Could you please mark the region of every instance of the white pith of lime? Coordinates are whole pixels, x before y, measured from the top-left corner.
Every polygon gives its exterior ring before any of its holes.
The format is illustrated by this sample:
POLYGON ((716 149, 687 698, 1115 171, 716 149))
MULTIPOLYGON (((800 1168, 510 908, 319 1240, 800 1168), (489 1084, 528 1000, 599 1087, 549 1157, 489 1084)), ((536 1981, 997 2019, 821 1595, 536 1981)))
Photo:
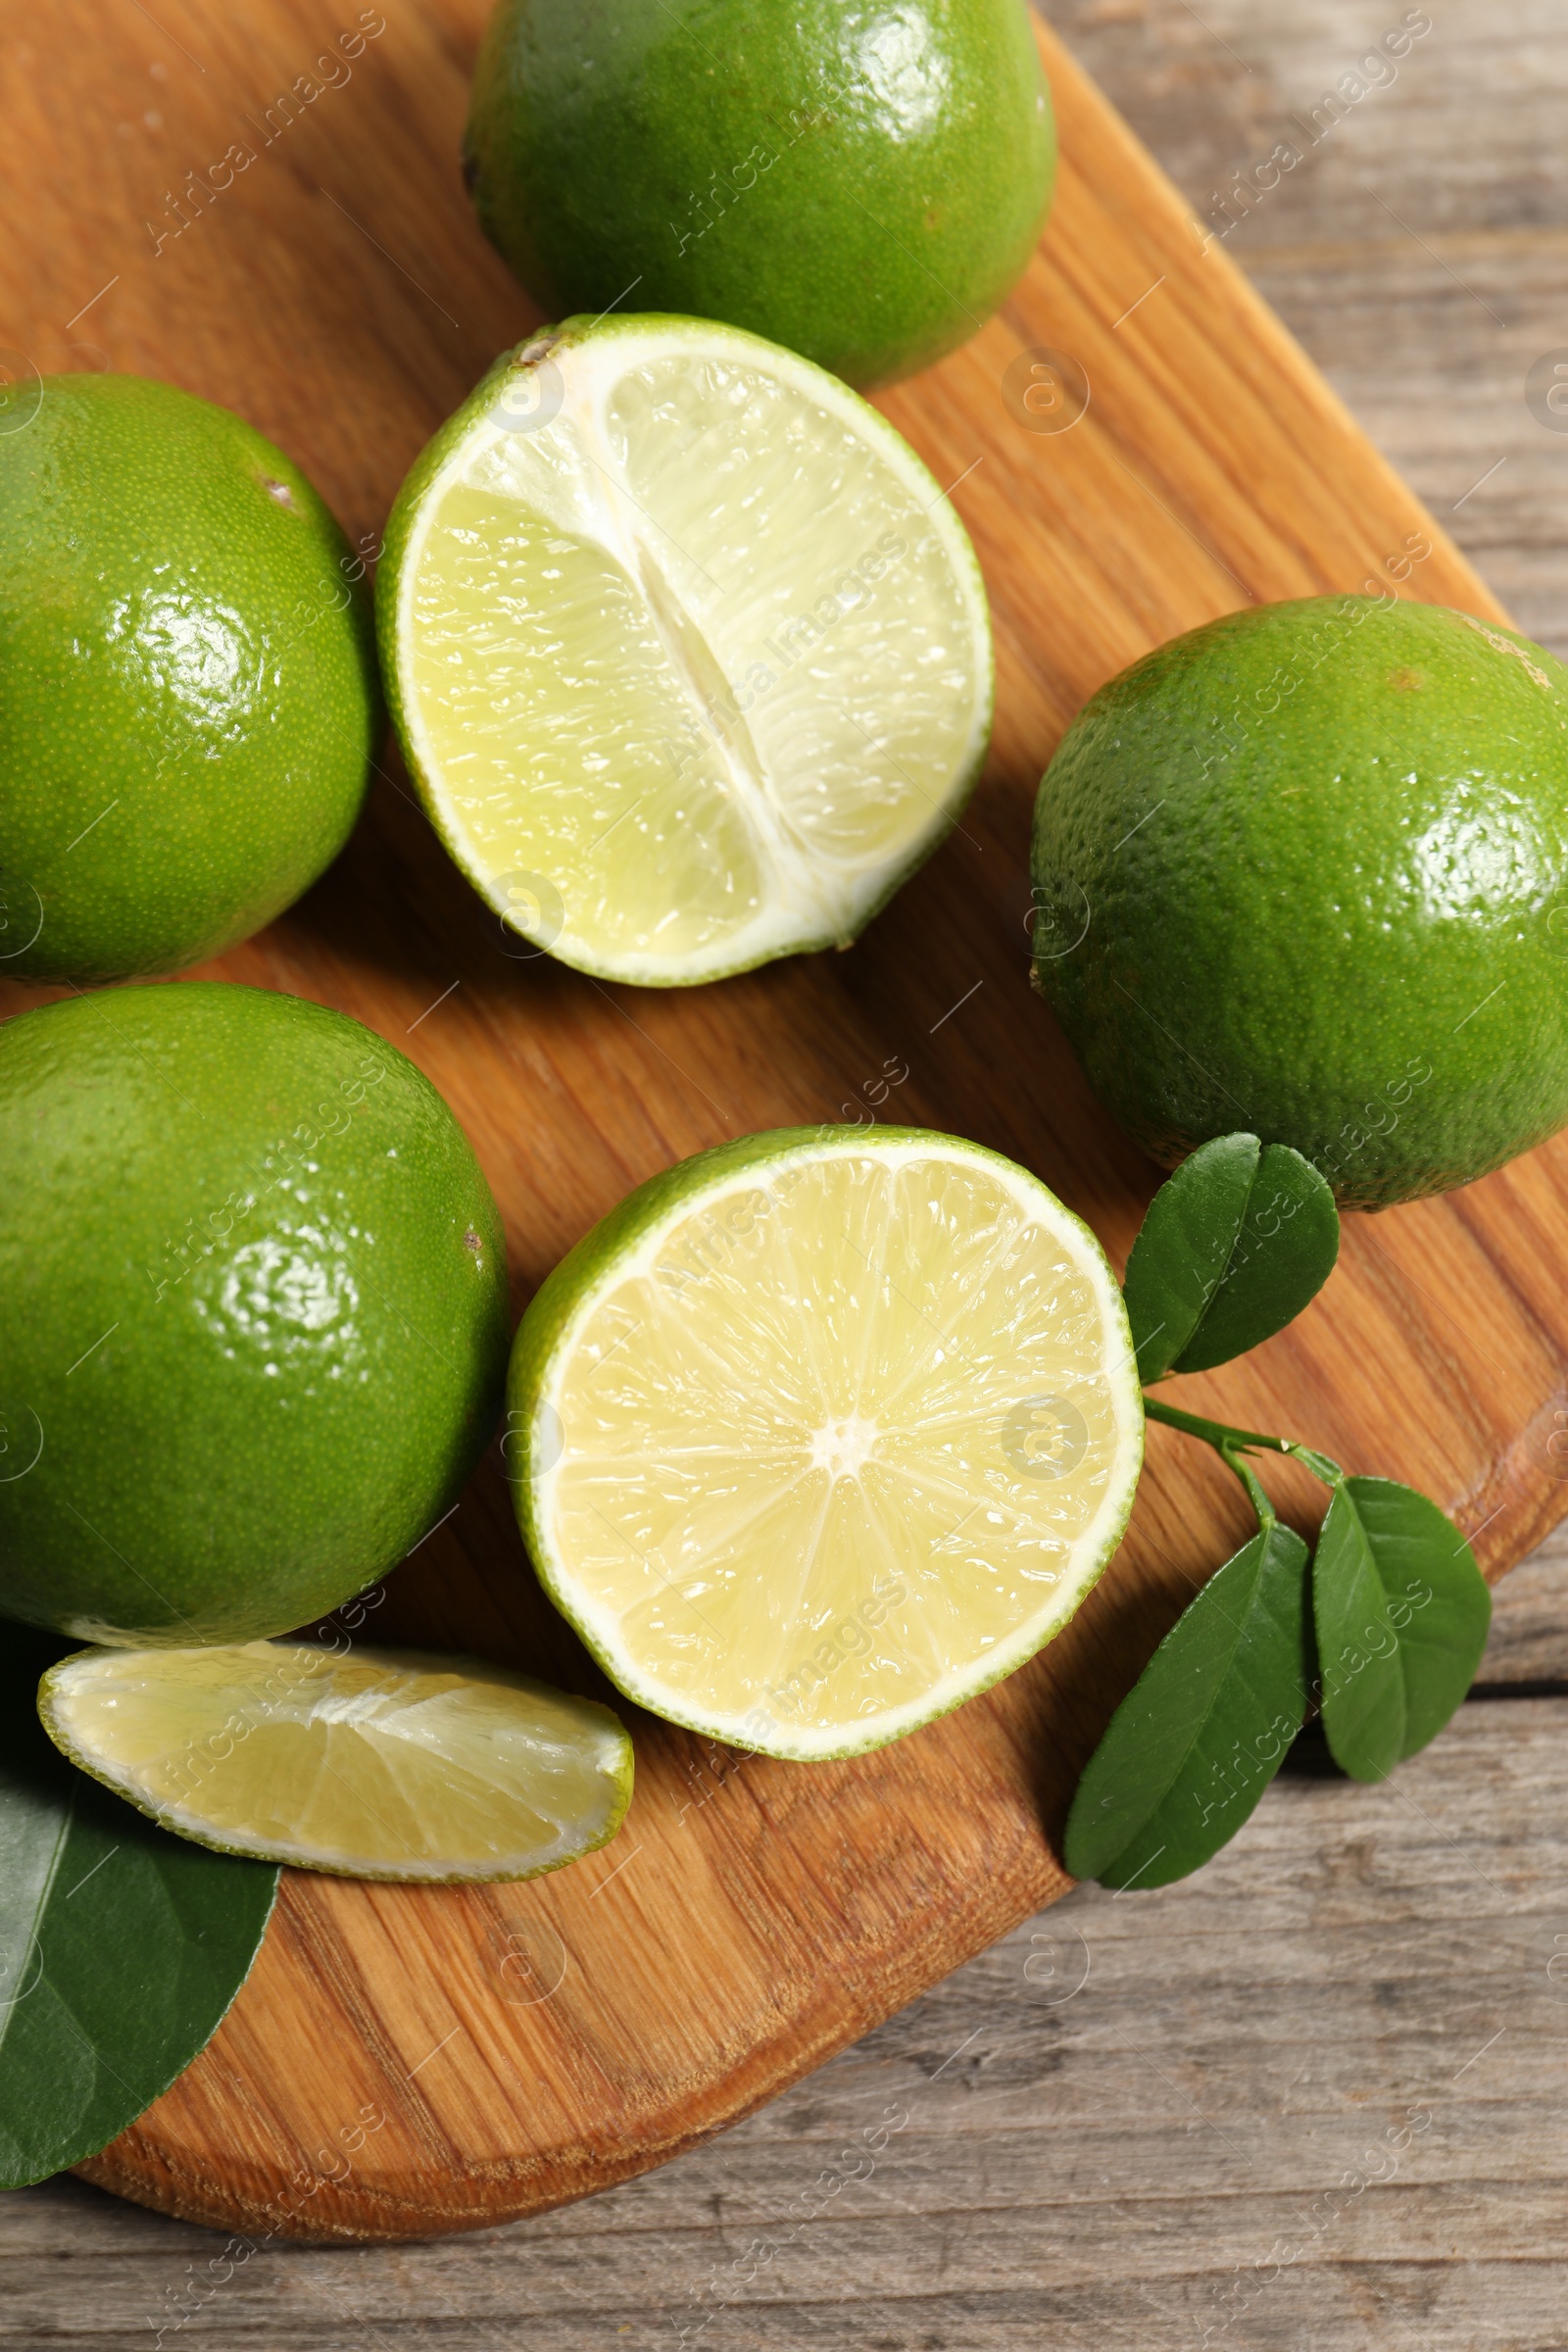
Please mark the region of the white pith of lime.
POLYGON ((971 546, 944 491, 891 424, 835 377, 762 339, 708 320, 620 316, 552 329, 502 360, 414 467, 394 510, 377 589, 383 662, 405 754, 438 832, 458 863, 515 938, 601 976, 663 986, 702 982, 788 953, 849 943, 951 827, 980 769, 989 736, 994 690, 987 602, 971 546))

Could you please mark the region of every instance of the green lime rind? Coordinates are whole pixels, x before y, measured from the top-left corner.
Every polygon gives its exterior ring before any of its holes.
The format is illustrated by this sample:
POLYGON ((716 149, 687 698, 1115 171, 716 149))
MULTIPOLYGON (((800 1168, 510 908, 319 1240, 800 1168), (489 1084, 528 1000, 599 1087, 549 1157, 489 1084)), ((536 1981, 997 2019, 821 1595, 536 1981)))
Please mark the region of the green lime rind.
POLYGON ((195 981, 80 995, 18 1015, 0 1034, 0 1333, 7 1476, 0 1478, 0 1611, 85 1640, 132 1647, 225 1643, 306 1626, 397 1565, 451 1506, 490 1439, 501 1402, 512 1330, 501 1216, 467 1139, 430 1080, 377 1034, 336 1010, 275 992, 195 981))
MULTIPOLYGON (((502 355, 416 458, 393 502, 377 574, 375 625, 387 705, 403 759, 434 831, 469 884, 498 917, 514 924, 515 909, 499 883, 479 867, 451 813, 442 784, 423 756, 405 682, 402 645, 413 583, 410 559, 422 537, 426 501, 472 432, 506 405, 509 417, 518 413, 518 386, 596 342, 645 343, 666 351, 672 337, 691 340, 694 348, 742 361, 752 355, 803 382, 836 415, 853 418, 856 429, 913 490, 962 585, 986 659, 971 752, 949 785, 929 830, 884 868, 878 889, 858 908, 854 936, 858 937, 941 844, 971 799, 985 765, 995 710, 995 662, 984 582, 972 544, 933 475, 890 422, 847 386, 793 351, 784 351, 749 331, 684 316, 645 313, 599 318, 578 315, 540 331, 502 355)), ((549 954, 596 978, 668 987, 701 986, 783 957, 851 944, 837 927, 826 923, 760 950, 705 960, 689 972, 651 971, 595 954, 590 945, 565 937, 540 941, 549 954)), ((570 876, 560 895, 570 904, 570 876)))
POLYGON ((956 1695, 938 1695, 923 1713, 913 1708, 891 1728, 827 1746, 793 1740, 773 1723, 754 1723, 744 1736, 751 1750, 794 1761, 830 1761, 873 1751, 923 1727, 1014 1673, 1060 1632, 1098 1581, 1121 1543, 1135 1500, 1144 1452, 1144 1422, 1132 1339, 1119 1288, 1094 1231, 1017 1163, 980 1144, 929 1130, 880 1126, 871 1133, 827 1125, 763 1132, 710 1149, 666 1169, 640 1186, 575 1245, 541 1286, 515 1334, 508 1386, 509 1446, 516 1448, 512 1473, 517 1520, 540 1582, 612 1683, 637 1705, 706 1737, 734 1741, 738 1727, 683 1705, 631 1669, 579 1606, 570 1572, 557 1556, 539 1504, 538 1482, 552 1467, 558 1446, 541 1408, 600 1290, 617 1279, 628 1260, 666 1225, 689 1213, 695 1202, 759 1167, 777 1173, 829 1152, 880 1152, 923 1145, 1004 1171, 1010 1185, 1021 1177, 1050 1202, 1052 1219, 1075 1233, 1089 1260, 1104 1272, 1103 1298, 1121 1350, 1109 1377, 1120 1368, 1131 1408, 1129 1447, 1122 1465, 1123 1493, 1103 1527, 1098 1560, 1074 1590, 1066 1613, 1038 1634, 1002 1646, 974 1669, 956 1695))
POLYGON ((1036 976, 1098 1094, 1143 1147, 1167 1166, 1212 1137, 1244 1129, 1296 1150, 1325 1176, 1342 1206, 1374 1208, 1469 1182, 1543 1141, 1568 1121, 1568 667, 1516 633, 1445 608, 1362 596, 1298 600, 1229 615, 1159 648, 1099 691, 1069 729, 1040 787, 1034 840, 1036 976))
POLYGON ((631 280, 648 309, 725 319, 795 350, 859 386, 893 380, 929 365, 965 340, 1005 296, 1031 258, 1051 201, 1056 157, 1053 111, 1029 14, 1016 0, 967 0, 962 9, 912 0, 884 15, 812 0, 787 10, 742 8, 733 0, 699 0, 676 13, 654 0, 590 13, 570 0, 501 0, 480 46, 465 153, 480 223, 545 311, 601 313, 622 298, 631 280))
POLYGON ((181 969, 248 937, 298 898, 337 856, 359 813, 383 719, 364 566, 301 469, 242 418, 169 385, 128 375, 81 373, 43 379, 38 414, 0 442, 0 862, 8 898, 4 968, 15 977, 82 983, 181 969))
POLYGON ((42 1676, 37 1692, 38 1718, 52 1742, 73 1765, 172 1835, 209 1850, 243 1859, 267 1861, 322 1875, 403 1885, 466 1885, 521 1883, 568 1867, 611 1842, 621 1828, 634 1791, 635 1756, 631 1739, 617 1714, 601 1701, 560 1691, 533 1679, 462 1654, 381 1650, 375 1654, 392 1661, 472 1673, 474 1679, 493 1685, 500 1676, 519 1691, 538 1690, 559 1703, 564 1701, 613 1739, 616 1755, 604 1775, 612 1795, 600 1828, 569 1852, 531 1866, 489 1869, 389 1866, 360 1860, 351 1864, 297 1845, 258 1838, 240 1843, 153 1799, 129 1775, 117 1769, 74 1738, 61 1716, 60 1691, 72 1666, 103 1656, 101 1651, 87 1648, 62 1658, 42 1676))

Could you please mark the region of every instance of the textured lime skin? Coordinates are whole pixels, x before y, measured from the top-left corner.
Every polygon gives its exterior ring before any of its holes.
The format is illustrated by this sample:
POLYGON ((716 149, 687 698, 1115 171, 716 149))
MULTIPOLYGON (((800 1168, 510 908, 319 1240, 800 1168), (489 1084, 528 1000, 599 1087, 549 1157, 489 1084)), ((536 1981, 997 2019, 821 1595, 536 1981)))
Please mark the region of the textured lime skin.
POLYGON ((369 611, 347 577, 349 551, 337 524, 305 478, 269 440, 228 412, 164 384, 122 374, 48 377, 33 422, 0 441, 0 971, 42 980, 87 981, 175 970, 246 938, 298 897, 335 857, 356 820, 380 721, 369 611))
POLYGON ((1467 1183, 1541 1142, 1568 1121, 1568 668, 1522 637, 1439 607, 1349 596, 1280 604, 1229 616, 1165 645, 1102 689, 1070 728, 1039 789, 1034 845, 1036 976, 1100 1096, 1153 1157, 1168 1165, 1208 1137, 1242 1128, 1294 1147, 1322 1170, 1343 1205, 1374 1208, 1467 1183))
POLYGON ((509 1324, 504 1246, 498 1212, 469 1146, 438 1093, 405 1057, 355 1020, 292 997, 207 982, 81 995, 19 1016, 0 1030, 0 1609, 86 1640, 173 1644, 261 1638, 309 1622, 396 1564, 450 1505, 491 1434, 505 1374, 509 1324))
POLYGON ((911 0, 894 13, 849 0, 808 0, 791 9, 731 0, 499 0, 479 55, 465 161, 482 226, 549 315, 606 310, 638 278, 638 307, 722 318, 797 350, 858 386, 892 381, 955 349, 1000 304, 1026 265, 1049 208, 1056 157, 1053 112, 1022 0, 911 0))

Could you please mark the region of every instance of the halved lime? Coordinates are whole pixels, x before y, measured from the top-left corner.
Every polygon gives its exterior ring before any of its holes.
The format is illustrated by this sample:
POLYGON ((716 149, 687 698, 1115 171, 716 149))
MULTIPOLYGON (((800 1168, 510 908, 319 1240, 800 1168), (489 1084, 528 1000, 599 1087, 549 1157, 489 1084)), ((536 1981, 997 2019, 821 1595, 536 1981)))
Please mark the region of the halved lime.
POLYGON ((501 1666, 420 1652, 356 1649, 341 1656, 312 1643, 256 1642, 150 1651, 88 1649, 62 1660, 42 1678, 38 1711, 49 1736, 71 1760, 174 1833, 218 1849, 341 1875, 411 1882, 514 1881, 561 1867, 610 1840, 631 1799, 631 1740, 609 1707, 563 1693, 501 1666))
POLYGON ((524 952, 527 942, 599 975, 662 986, 704 981, 788 953, 849 943, 951 827, 979 771, 989 736, 994 687, 986 598, 971 546, 943 489, 886 420, 836 378, 785 349, 710 320, 622 316, 566 321, 505 355, 416 462, 392 511, 376 598, 384 668, 405 756, 441 839, 524 952))
POLYGON ((680 1164, 644 1185, 573 1250, 542 1287, 516 1335, 509 1390, 519 1519, 546 1588, 621 1690, 659 1714, 737 1745, 803 1760, 858 1753, 910 1731, 1013 1671, 1064 1626, 1121 1539, 1143 1458, 1142 1397, 1121 1296, 1097 1239, 1036 1177, 981 1146, 921 1130, 821 1128, 747 1137, 680 1164))

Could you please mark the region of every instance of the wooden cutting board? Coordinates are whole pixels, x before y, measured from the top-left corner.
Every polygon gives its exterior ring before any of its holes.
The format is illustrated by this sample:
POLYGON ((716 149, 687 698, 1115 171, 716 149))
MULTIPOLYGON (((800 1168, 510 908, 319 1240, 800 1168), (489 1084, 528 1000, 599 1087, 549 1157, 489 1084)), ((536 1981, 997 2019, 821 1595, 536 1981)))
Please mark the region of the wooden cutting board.
MULTIPOLYGON (((1004 312, 948 364, 881 401, 952 493, 977 546, 994 606, 1001 687, 994 753, 966 822, 851 954, 805 958, 689 994, 610 989, 549 961, 513 961, 415 808, 392 753, 351 848, 300 907, 211 971, 326 1001, 371 1024, 427 1069, 470 1133, 506 1215, 517 1310, 558 1256, 630 1187, 676 1157, 750 1129, 866 1114, 886 1064, 908 1063, 885 1114, 976 1136, 1036 1169, 1123 1256, 1155 1177, 1097 1105, 1026 977, 1026 835, 1037 776, 1083 698, 1148 646, 1243 603, 1381 583, 1491 616, 1499 610, 1061 49, 1042 34, 1063 134, 1060 190, 1042 251, 1004 312)), ((904 1743, 853 1764, 806 1767, 742 1758, 639 1717, 637 1796, 613 1847, 532 1886, 413 1891, 287 1874, 272 1930, 227 2023, 180 2082, 83 2173, 130 2198, 238 2232, 386 2239, 474 2227, 565 2201, 653 2165, 755 2106, 1067 1886, 1055 1846, 1074 1777, 1111 1708, 1197 1581, 1245 1532, 1234 1489, 1200 1449, 1158 1428, 1128 1543, 1067 1634, 1004 1687, 904 1743)), ((241 411, 303 464, 368 553, 416 450, 534 313, 476 231, 458 180, 457 146, 484 0, 389 0, 353 21, 346 0, 165 0, 157 11, 58 0, 0 50, 3 328, 19 416, 34 371, 104 366, 161 375, 241 411)), ((1567 1142, 1456 1196, 1348 1225, 1340 1269, 1298 1325, 1241 1365, 1181 1385, 1190 1401, 1310 1439, 1353 1467, 1407 1478, 1441 1496, 1499 1574, 1568 1508, 1567 1142)), ((604 1685, 535 1589, 494 1459, 367 1619, 368 1637, 476 1649, 601 1694, 604 1685)), ((1285 1474, 1278 1489, 1307 1518, 1313 1493, 1285 1474)))

